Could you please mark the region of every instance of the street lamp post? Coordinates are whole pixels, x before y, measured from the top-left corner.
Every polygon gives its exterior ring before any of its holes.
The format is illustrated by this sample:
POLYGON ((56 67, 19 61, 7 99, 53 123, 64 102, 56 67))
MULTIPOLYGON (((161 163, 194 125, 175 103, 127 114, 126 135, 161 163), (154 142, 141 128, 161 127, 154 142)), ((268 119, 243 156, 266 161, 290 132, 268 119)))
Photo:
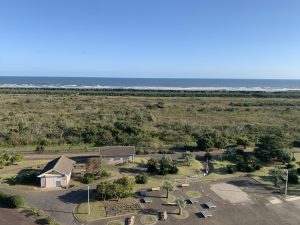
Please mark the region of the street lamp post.
POLYGON ((209 172, 209 167, 208 156, 207 158, 206 171, 207 176, 209 172))
POLYGON ((88 188, 88 213, 90 216, 90 203, 89 190, 89 186, 87 186, 88 188))
POLYGON ((285 191, 285 196, 287 196, 288 182, 288 175, 289 171, 287 169, 286 172, 286 178, 285 191))

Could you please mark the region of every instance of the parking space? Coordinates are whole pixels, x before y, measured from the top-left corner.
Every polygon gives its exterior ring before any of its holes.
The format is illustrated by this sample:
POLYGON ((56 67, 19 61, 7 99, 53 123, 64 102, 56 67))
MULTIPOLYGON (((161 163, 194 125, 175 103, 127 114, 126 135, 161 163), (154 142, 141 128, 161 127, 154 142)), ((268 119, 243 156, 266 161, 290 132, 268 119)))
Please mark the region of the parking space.
POLYGON ((188 225, 202 224, 213 225, 232 225, 237 224, 250 225, 254 224, 259 225, 299 225, 300 218, 299 214, 300 208, 300 200, 288 201, 283 198, 277 193, 247 177, 235 178, 219 181, 212 182, 194 183, 189 187, 181 188, 171 193, 178 198, 182 198, 187 199, 192 198, 187 194, 197 191, 201 194, 197 199, 198 203, 189 203, 184 210, 188 213, 188 217, 185 219, 174 216, 179 213, 176 205, 168 205, 161 196, 165 195, 165 191, 152 192, 148 192, 147 196, 152 199, 152 203, 142 203, 145 210, 137 216, 136 224, 142 225, 139 218, 144 214, 158 215, 159 211, 167 211, 168 215, 167 220, 163 221, 159 220, 156 224, 177 225, 183 224, 188 225), (206 203, 211 203, 214 207, 210 209, 206 203), (204 214, 208 218, 203 218, 204 214))

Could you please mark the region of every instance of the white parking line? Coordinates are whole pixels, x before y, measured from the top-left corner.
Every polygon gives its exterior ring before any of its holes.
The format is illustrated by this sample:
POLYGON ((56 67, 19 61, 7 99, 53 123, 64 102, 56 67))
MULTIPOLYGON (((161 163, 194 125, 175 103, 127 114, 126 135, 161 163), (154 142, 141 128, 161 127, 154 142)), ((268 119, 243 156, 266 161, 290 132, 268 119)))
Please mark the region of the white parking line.
POLYGON ((268 199, 271 204, 279 204, 283 202, 278 198, 274 197, 273 197, 272 197, 268 199))

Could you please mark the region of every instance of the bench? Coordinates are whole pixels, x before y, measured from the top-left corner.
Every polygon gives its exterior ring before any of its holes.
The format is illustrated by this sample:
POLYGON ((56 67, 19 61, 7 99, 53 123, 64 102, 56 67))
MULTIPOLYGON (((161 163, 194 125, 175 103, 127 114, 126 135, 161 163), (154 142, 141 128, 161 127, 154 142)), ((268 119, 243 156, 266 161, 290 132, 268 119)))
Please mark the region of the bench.
POLYGON ((202 210, 204 211, 200 211, 200 212, 204 218, 211 217, 212 217, 212 214, 207 210, 202 210))
POLYGON ((145 198, 143 198, 143 202, 146 203, 152 203, 152 199, 147 197, 145 198))
POLYGON ((151 191, 160 191, 160 187, 153 187, 155 188, 151 188, 151 191))
POLYGON ((188 202, 192 204, 195 204, 200 202, 198 200, 193 198, 190 198, 185 201, 188 202))
POLYGON ((205 204, 209 209, 216 208, 216 204, 215 206, 213 202, 206 202, 205 204))
POLYGON ((178 204, 175 202, 167 202, 167 205, 173 206, 178 204))
POLYGON ((191 185, 188 183, 184 183, 179 186, 183 187, 189 187, 191 185))

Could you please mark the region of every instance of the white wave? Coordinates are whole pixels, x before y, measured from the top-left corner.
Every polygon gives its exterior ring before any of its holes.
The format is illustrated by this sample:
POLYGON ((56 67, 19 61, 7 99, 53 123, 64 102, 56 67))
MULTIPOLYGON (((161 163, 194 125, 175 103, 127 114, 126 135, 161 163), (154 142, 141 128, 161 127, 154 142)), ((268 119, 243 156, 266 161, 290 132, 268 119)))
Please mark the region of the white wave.
POLYGON ((70 84, 66 85, 56 84, 43 84, 39 85, 35 84, 0 84, 0 88, 51 88, 74 89, 122 89, 126 90, 130 89, 139 90, 176 90, 181 91, 179 90, 196 91, 251 91, 256 91, 275 92, 282 91, 280 92, 289 91, 299 91, 300 87, 289 88, 271 87, 225 87, 227 86, 221 87, 170 87, 166 86, 162 87, 148 86, 113 86, 91 85, 82 85, 70 84))

